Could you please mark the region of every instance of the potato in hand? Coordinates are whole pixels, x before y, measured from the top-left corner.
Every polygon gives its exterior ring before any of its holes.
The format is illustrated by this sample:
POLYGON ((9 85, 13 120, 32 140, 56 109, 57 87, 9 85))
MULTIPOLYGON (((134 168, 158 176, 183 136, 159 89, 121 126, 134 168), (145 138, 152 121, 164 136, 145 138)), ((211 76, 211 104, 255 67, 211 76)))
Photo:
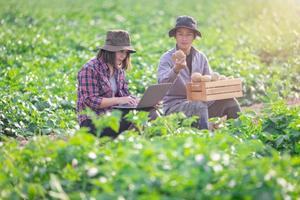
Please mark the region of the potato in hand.
POLYGON ((181 50, 177 50, 172 56, 172 59, 175 63, 177 59, 177 61, 187 58, 186 57, 185 53, 181 50))

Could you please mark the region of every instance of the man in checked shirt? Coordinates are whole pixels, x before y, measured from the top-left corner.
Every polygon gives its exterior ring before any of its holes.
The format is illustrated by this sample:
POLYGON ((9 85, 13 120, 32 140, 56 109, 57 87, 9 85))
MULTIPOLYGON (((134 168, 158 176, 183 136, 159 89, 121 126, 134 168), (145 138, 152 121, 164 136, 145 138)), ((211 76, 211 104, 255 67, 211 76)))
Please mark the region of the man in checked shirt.
MULTIPOLYGON (((88 107, 94 111, 98 116, 111 110, 113 106, 120 104, 129 104, 134 105, 138 104, 138 100, 132 97, 129 92, 127 82, 125 78, 125 72, 131 65, 130 58, 130 54, 135 52, 134 48, 131 46, 130 39, 128 32, 121 30, 112 30, 107 32, 105 45, 99 50, 97 57, 93 58, 85 64, 78 74, 77 103, 77 111, 80 127, 87 127, 91 133, 97 135, 95 127, 91 120, 88 116, 81 113, 84 109, 88 107)), ((118 133, 109 128, 104 129, 100 135, 101 136, 109 136, 113 138, 117 137, 121 132, 128 129, 131 124, 124 119, 122 119, 120 125, 120 129, 118 133)), ((150 115, 155 115, 154 113, 150 113, 150 115)))

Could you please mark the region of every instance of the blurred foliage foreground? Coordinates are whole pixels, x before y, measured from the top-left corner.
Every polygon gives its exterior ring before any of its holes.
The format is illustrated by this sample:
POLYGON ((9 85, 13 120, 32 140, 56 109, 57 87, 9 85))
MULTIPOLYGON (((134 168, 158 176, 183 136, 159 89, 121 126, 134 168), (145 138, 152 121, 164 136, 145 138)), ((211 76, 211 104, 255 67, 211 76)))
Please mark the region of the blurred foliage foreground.
MULTIPOLYGON (((8 1, 0 0, 0 199, 206 199, 300 199, 300 106, 286 106, 284 99, 299 98, 300 46, 299 1, 258 1, 244 1, 234 0, 227 2, 202 0, 185 2, 177 0, 171 1, 99 1, 93 0, 84 2, 80 0, 66 1, 8 1), (199 130, 190 127, 195 118, 187 118, 181 114, 160 117, 155 121, 147 122, 147 113, 133 112, 127 116, 135 125, 136 129, 127 131, 115 140, 104 138, 100 139, 78 129, 75 112, 77 72, 85 62, 96 54, 98 47, 102 45, 108 29, 121 28, 130 31, 137 53, 132 56, 133 69, 127 73, 132 94, 142 94, 146 86, 156 82, 157 64, 162 53, 174 46, 174 39, 167 36, 168 30, 172 27, 177 15, 187 14, 197 18, 203 38, 195 41, 195 46, 206 54, 213 69, 225 75, 243 78, 245 97, 240 99, 241 105, 250 105, 256 102, 263 102, 265 106, 259 114, 250 110, 242 112, 238 119, 223 122, 219 119, 211 119, 220 126, 215 131, 199 130)), ((106 126, 118 129, 119 114, 114 112, 95 121, 99 131, 106 126)))

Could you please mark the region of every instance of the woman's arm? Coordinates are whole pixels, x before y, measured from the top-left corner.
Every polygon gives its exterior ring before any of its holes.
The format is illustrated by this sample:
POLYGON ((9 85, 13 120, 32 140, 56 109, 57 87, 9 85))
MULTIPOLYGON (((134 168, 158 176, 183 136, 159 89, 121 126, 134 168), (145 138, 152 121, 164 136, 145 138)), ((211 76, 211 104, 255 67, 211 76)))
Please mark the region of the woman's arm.
POLYGON ((102 101, 100 105, 100 108, 105 108, 120 104, 128 104, 135 105, 137 104, 137 100, 136 99, 131 97, 132 96, 127 96, 123 97, 118 97, 106 98, 102 98, 102 101))
POLYGON ((93 69, 89 67, 85 67, 87 68, 83 68, 78 74, 78 85, 79 93, 80 93, 83 100, 83 103, 93 110, 100 108, 100 105, 103 99, 100 94, 97 78, 93 69))
POLYGON ((136 104, 136 100, 133 98, 129 96, 107 98, 100 95, 100 91, 97 78, 93 69, 87 67, 80 72, 79 71, 78 78, 78 84, 79 90, 83 97, 84 101, 85 104, 93 110, 105 108, 120 104, 136 104))

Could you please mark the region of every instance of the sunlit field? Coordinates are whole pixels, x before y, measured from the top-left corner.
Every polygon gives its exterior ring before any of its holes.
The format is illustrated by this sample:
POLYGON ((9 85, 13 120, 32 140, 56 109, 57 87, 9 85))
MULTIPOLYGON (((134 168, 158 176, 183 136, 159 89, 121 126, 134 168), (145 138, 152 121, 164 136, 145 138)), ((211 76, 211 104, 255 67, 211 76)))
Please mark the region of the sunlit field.
MULTIPOLYGON (((294 0, 254 0, 210 1, 206 0, 174 1, 153 0, 95 1, 71 0, 53 1, 40 0, 8 1, 0 0, 0 199, 296 199, 300 197, 300 110, 299 106, 300 90, 300 0, 294 0), (179 114, 161 117, 147 124, 147 113, 133 112, 128 117, 136 124, 137 130, 126 131, 114 141, 107 138, 97 138, 79 129, 75 111, 77 75, 83 64, 93 57, 104 43, 106 31, 112 29, 123 29, 129 31, 133 45, 138 52, 132 56, 132 68, 127 75, 130 91, 140 97, 147 86, 157 82, 157 67, 161 55, 175 45, 175 40, 167 36, 178 15, 190 15, 196 19, 203 38, 195 40, 195 47, 206 55, 213 70, 225 75, 243 79, 243 97, 238 99, 244 109, 238 119, 220 122, 219 128, 213 131, 195 129, 191 125, 194 119, 179 114), (250 107, 256 104, 264 105, 258 112, 250 107), (299 103, 287 105, 292 100, 299 103)), ((118 112, 98 120, 98 127, 110 126, 116 128, 119 121, 118 112)))

